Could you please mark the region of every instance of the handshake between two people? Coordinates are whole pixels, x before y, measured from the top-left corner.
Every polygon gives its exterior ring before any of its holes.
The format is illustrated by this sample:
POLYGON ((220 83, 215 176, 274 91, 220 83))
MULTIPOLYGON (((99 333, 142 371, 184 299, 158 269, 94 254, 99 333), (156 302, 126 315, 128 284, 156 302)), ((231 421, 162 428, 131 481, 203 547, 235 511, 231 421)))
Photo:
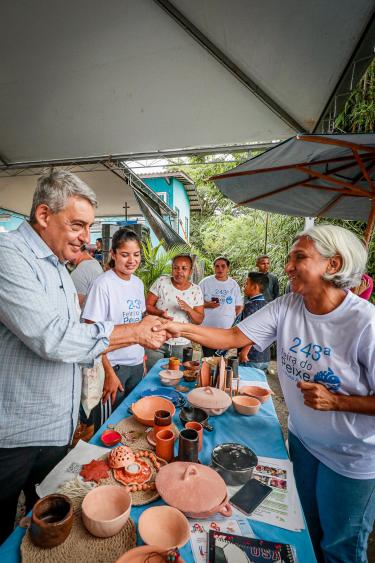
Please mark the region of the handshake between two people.
POLYGON ((129 346, 134 344, 138 344, 146 348, 157 350, 170 338, 178 336, 177 323, 174 323, 167 319, 152 315, 147 315, 142 321, 135 323, 120 325, 115 326, 111 334, 108 348, 104 351, 107 353, 120 348, 129 346))

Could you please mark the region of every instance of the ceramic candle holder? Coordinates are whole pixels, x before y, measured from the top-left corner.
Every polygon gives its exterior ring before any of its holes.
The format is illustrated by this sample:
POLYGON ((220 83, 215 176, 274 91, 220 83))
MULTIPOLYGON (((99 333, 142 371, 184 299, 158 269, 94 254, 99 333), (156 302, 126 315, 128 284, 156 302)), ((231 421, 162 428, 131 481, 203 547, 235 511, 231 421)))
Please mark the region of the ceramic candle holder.
POLYGON ((198 462, 199 440, 198 432, 194 429, 185 427, 185 429, 180 432, 179 437, 179 442, 178 457, 179 461, 198 462))
POLYGON ((203 443, 203 427, 200 423, 195 421, 191 421, 186 423, 185 428, 196 430, 198 434, 198 451, 201 451, 203 443))
POLYGON ((163 410, 157 410, 154 415, 154 437, 161 430, 169 430, 171 429, 172 419, 171 414, 169 411, 163 410))
POLYGON ((50 494, 40 500, 33 506, 30 529, 30 536, 33 543, 37 546, 43 548, 50 548, 55 547, 63 543, 68 536, 71 530, 73 522, 73 507, 69 498, 64 495, 56 494, 50 494))
POLYGON ((169 462, 173 459, 174 455, 174 444, 175 438, 173 432, 170 430, 161 430, 155 434, 156 448, 156 455, 161 458, 169 462))

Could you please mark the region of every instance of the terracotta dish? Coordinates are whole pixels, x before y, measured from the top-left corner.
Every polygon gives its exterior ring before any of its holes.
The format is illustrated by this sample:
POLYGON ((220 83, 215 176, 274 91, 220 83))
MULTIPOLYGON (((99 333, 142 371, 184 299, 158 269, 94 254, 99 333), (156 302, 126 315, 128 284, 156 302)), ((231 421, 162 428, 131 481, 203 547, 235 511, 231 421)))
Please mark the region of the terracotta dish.
POLYGON ((232 399, 222 390, 211 387, 200 387, 192 390, 188 395, 188 400, 191 405, 195 407, 201 408, 206 411, 210 415, 221 415, 228 409, 232 402, 232 399))
POLYGON ((111 429, 106 429, 101 435, 101 440, 104 445, 110 447, 120 442, 122 438, 121 434, 116 431, 111 429))
POLYGON ((136 402, 132 404, 132 411, 137 421, 146 426, 154 426, 154 415, 156 411, 161 410, 166 410, 170 412, 172 417, 174 416, 175 412, 175 407, 172 402, 162 397, 154 396, 146 396, 136 402))
POLYGON ((261 405, 261 401, 256 398, 244 395, 240 395, 238 396, 234 396, 232 400, 233 401, 233 405, 235 409, 239 414, 248 416, 255 415, 258 411, 261 405))
POLYGON ((261 403, 266 402, 273 393, 270 389, 266 389, 262 387, 256 386, 244 386, 240 388, 240 392, 241 394, 257 398, 261 403))
MULTIPOLYGON (((144 563, 149 556, 150 563, 165 563, 166 560, 165 553, 166 550, 158 546, 150 545, 143 545, 130 550, 124 554, 121 558, 116 561, 116 563, 144 563)), ((177 563, 185 563, 185 561, 180 555, 177 563)))
POLYGON ((131 508, 131 495, 125 487, 107 485, 97 487, 93 489, 87 494, 82 503, 82 520, 87 530, 94 536, 103 538, 112 536, 118 533, 126 523, 129 517, 131 508))
POLYGON ((183 372, 182 372, 178 370, 172 370, 168 369, 166 370, 162 370, 159 374, 160 379, 163 385, 177 385, 180 380, 181 380, 183 376, 183 372))
POLYGON ((187 516, 193 518, 208 518, 219 512, 221 514, 225 516, 230 516, 233 512, 231 506, 228 502, 227 490, 225 482, 219 474, 211 468, 201 464, 186 462, 174 462, 161 468, 155 480, 157 490, 164 501, 171 506, 179 509, 187 516))
POLYGON ((180 548, 188 542, 190 537, 190 527, 187 518, 178 510, 170 506, 155 506, 144 511, 139 517, 138 526, 139 535, 146 544, 157 544, 162 548, 168 550, 176 547, 180 548))

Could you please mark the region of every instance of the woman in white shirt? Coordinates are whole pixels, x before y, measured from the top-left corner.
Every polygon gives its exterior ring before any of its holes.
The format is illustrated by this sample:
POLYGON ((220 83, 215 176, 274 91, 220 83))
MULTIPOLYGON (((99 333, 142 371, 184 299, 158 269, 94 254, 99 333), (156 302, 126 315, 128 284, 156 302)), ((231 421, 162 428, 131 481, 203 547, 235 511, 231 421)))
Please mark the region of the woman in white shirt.
MULTIPOLYGON (((111 321, 117 324, 135 323, 140 321, 145 311, 145 303, 143 282, 134 273, 141 263, 141 250, 139 238, 134 232, 126 228, 121 228, 114 235, 112 239, 111 256, 111 264, 112 268, 98 277, 90 288, 82 315, 85 322, 111 321)), ((104 422, 114 408, 129 394, 142 378, 144 371, 144 348, 137 344, 110 352, 103 356, 103 364, 105 371, 105 381, 103 391, 100 422, 104 422)), ((98 416, 94 416, 96 426, 98 426, 98 416)))
POLYGON ((353 294, 349 289, 358 284, 366 265, 367 253, 363 245, 354 234, 338 226, 318 225, 303 232, 296 238, 289 254, 285 269, 291 285, 291 293, 278 298, 248 317, 235 327, 226 330, 168 322, 162 327, 174 336, 183 336, 206 346, 214 342, 220 348, 242 347, 251 344, 261 351, 277 340, 278 374, 289 413, 289 450, 298 489, 317 559, 326 563, 362 563, 366 561, 367 540, 375 519, 375 312, 373 305, 353 294))
MULTIPOLYGON (((204 309, 202 292, 199 286, 191 282, 190 279, 193 264, 192 259, 189 255, 179 255, 174 257, 172 264, 172 276, 161 276, 151 287, 146 299, 147 313, 159 316, 165 319, 172 320, 182 323, 186 323, 201 324, 204 317, 204 309)), ((173 356, 178 357, 181 361, 183 353, 183 348, 191 343, 188 339, 181 337, 169 339, 161 350, 163 352, 168 352, 173 356)))

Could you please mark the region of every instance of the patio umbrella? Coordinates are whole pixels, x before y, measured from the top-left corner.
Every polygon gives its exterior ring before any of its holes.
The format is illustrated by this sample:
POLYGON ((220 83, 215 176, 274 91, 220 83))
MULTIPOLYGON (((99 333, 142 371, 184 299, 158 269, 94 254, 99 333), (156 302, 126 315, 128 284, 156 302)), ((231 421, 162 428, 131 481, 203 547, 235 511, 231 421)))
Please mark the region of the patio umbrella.
POLYGON ((227 173, 212 177, 220 191, 239 205, 287 215, 335 218, 367 221, 365 236, 366 245, 370 241, 375 221, 375 134, 320 135, 298 135, 243 163, 227 173))

